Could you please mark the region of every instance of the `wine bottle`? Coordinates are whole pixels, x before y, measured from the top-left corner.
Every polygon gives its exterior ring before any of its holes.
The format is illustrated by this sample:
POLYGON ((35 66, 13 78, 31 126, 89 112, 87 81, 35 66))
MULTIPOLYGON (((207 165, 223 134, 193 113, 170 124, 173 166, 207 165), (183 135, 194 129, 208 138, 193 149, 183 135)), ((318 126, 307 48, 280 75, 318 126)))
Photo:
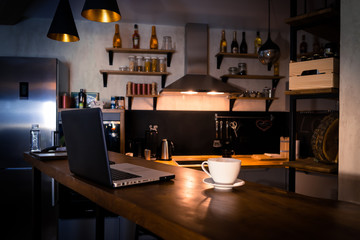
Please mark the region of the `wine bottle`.
POLYGON ((133 44, 133 48, 135 49, 139 49, 140 47, 140 36, 138 32, 138 26, 136 23, 134 26, 134 32, 132 38, 133 44))
POLYGON ((248 51, 248 49, 245 37, 245 32, 242 32, 242 41, 240 45, 240 53, 247 53, 248 51))
POLYGON ((84 89, 80 89, 80 91, 78 95, 78 104, 80 109, 85 108, 86 108, 86 94, 84 89))
POLYGON ((237 40, 237 34, 235 30, 233 33, 233 39, 231 45, 231 52, 234 53, 238 53, 238 46, 239 48, 237 40))
POLYGON ((150 42, 150 49, 158 49, 158 41, 156 33, 156 29, 155 26, 152 26, 152 32, 150 42))
POLYGON ((302 42, 300 44, 300 53, 307 53, 307 42, 305 40, 305 35, 302 35, 302 42))
POLYGON ((227 44, 225 36, 225 32, 226 31, 222 30, 222 35, 220 43, 220 52, 225 53, 227 52, 227 44))
POLYGON ((121 44, 121 39, 119 29, 119 24, 115 24, 115 33, 113 39, 113 48, 119 48, 123 47, 121 46, 122 42, 121 44))
POLYGON ((261 47, 262 43, 262 39, 261 39, 259 31, 258 30, 256 37, 254 41, 254 53, 257 54, 260 47, 261 47))

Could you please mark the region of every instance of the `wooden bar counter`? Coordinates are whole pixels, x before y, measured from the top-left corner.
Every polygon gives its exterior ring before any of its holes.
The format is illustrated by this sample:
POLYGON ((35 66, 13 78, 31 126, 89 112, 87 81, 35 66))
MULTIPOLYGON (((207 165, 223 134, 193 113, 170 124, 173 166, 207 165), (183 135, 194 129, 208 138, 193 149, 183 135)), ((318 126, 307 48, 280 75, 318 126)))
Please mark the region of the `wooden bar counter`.
POLYGON ((31 163, 35 170, 43 172, 57 181, 86 197, 101 207, 126 218, 147 229, 165 239, 298 239, 357 239, 360 235, 360 205, 345 202, 312 198, 249 182, 242 186, 234 188, 227 192, 216 190, 201 181, 208 176, 204 172, 191 169, 152 162, 137 158, 132 158, 119 154, 110 152, 110 159, 117 163, 126 162, 174 173, 176 175, 175 179, 168 182, 152 183, 115 189, 103 187, 88 181, 80 179, 70 173, 67 160, 52 160, 43 162, 25 153, 24 157, 27 162, 31 163))

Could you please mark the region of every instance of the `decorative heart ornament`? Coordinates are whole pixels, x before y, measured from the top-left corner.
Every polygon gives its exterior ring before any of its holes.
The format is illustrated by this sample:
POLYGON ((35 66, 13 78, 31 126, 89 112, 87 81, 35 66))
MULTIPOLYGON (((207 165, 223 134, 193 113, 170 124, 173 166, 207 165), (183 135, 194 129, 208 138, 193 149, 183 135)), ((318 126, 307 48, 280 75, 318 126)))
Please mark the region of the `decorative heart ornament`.
POLYGON ((262 131, 266 131, 272 127, 272 121, 270 120, 256 120, 256 124, 257 128, 258 128, 262 131))

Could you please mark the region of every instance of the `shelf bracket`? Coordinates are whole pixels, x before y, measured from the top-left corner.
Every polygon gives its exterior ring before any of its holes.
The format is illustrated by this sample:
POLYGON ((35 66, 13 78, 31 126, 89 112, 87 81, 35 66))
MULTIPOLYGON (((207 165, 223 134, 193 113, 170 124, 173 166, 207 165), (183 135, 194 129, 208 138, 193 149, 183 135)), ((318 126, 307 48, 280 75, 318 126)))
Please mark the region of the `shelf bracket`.
POLYGON ((164 88, 165 88, 166 81, 167 77, 167 75, 161 75, 161 87, 164 88))
POLYGON ((167 67, 170 67, 172 58, 172 52, 168 52, 170 53, 167 53, 167 67))
POLYGON ((231 99, 229 100, 230 104, 230 112, 234 111, 233 110, 234 104, 236 99, 231 99))
POLYGON ((156 111, 157 105, 157 97, 153 97, 153 110, 156 111))
POLYGON ((229 78, 225 76, 224 76, 222 77, 221 78, 222 82, 227 83, 227 82, 229 78))
POLYGON ((104 73, 106 72, 102 73, 103 75, 103 87, 107 87, 108 73, 104 73))
POLYGON ((133 97, 129 96, 128 99, 128 110, 131 110, 132 108, 133 97))
POLYGON ((271 105, 273 101, 274 100, 267 100, 265 101, 266 107, 266 112, 268 112, 271 105))
POLYGON ((275 90, 280 80, 280 78, 275 78, 277 79, 273 79, 272 82, 272 89, 274 89, 275 87, 275 90))
POLYGON ((223 55, 218 55, 217 58, 217 69, 220 69, 221 63, 222 65, 223 55))
POLYGON ((113 56, 114 52, 110 50, 109 53, 109 65, 113 65, 113 56))

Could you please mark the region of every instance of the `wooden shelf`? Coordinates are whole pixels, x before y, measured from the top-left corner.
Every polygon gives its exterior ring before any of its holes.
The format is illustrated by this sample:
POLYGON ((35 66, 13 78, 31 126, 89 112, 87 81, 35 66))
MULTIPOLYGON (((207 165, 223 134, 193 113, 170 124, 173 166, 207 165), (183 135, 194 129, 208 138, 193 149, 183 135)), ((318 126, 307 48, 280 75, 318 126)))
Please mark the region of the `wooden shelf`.
POLYGON ((166 81, 167 76, 171 73, 167 72, 145 72, 129 71, 111 70, 100 70, 100 72, 103 76, 103 86, 106 87, 107 87, 107 83, 108 77, 109 74, 116 75, 136 75, 157 76, 161 76, 162 84, 161 84, 163 89, 164 88, 166 81))
POLYGON ((236 100, 256 100, 265 101, 266 112, 268 112, 271 105, 273 101, 279 99, 274 97, 274 98, 256 97, 243 97, 229 96, 230 104, 230 111, 232 111, 234 104, 236 100))
POLYGON ((284 165, 302 171, 310 172, 327 173, 336 174, 338 170, 338 164, 329 164, 318 162, 313 158, 308 158, 304 159, 298 159, 295 161, 284 162, 284 165))
POLYGON ((221 78, 223 82, 227 82, 229 78, 240 79, 246 79, 263 80, 270 80, 281 79, 285 77, 283 76, 265 75, 240 75, 226 74, 219 77, 221 78))
POLYGON ((175 53, 175 50, 170 50, 152 49, 142 49, 124 48, 106 48, 106 50, 109 54, 109 65, 112 65, 113 63, 113 54, 116 53, 124 53, 143 54, 163 54, 167 55, 167 66, 170 67, 173 53, 175 53))
POLYGON ((258 58, 258 54, 252 53, 254 54, 248 53, 220 53, 220 52, 215 55, 215 56, 217 59, 217 69, 221 69, 220 68, 223 58, 251 58, 256 59, 258 58))
POLYGON ((285 91, 285 94, 288 95, 299 95, 310 94, 308 95, 322 94, 335 93, 333 94, 339 93, 339 89, 335 88, 327 88, 323 89, 315 89, 297 90, 291 90, 285 91))
POLYGON ((286 23, 299 30, 301 29, 305 31, 325 39, 334 42, 339 42, 340 38, 340 11, 336 9, 330 8, 326 8, 313 12, 289 18, 285 20, 286 23))
POLYGON ((161 96, 159 95, 126 95, 127 98, 128 96, 128 110, 131 110, 132 108, 132 103, 134 98, 153 98, 153 110, 155 111, 157 107, 157 98, 161 96))

